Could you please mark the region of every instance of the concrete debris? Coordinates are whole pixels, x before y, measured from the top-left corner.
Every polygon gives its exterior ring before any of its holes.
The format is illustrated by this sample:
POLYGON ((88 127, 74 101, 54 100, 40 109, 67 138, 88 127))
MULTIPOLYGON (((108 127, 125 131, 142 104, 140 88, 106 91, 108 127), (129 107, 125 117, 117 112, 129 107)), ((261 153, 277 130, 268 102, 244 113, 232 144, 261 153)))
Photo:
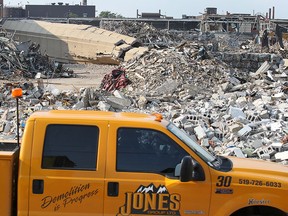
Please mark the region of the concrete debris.
MULTIPOLYGON (((221 39, 200 33, 195 40, 181 42, 174 46, 167 42, 160 50, 156 42, 147 53, 125 62, 121 62, 121 67, 114 70, 103 78, 100 89, 84 88, 78 92, 68 91, 60 91, 54 86, 40 82, 41 76, 35 72, 34 76, 39 80, 38 84, 24 83, 6 83, 0 90, 0 138, 7 139, 15 139, 16 135, 15 112, 15 101, 10 97, 11 88, 16 86, 23 88, 23 97, 20 101, 21 134, 25 125, 25 119, 36 110, 66 109, 145 112, 146 113, 158 112, 163 114, 165 118, 170 120, 180 128, 184 129, 192 138, 209 151, 222 155, 262 159, 287 164, 288 140, 288 93, 287 66, 283 66, 281 52, 272 53, 275 48, 269 46, 271 53, 261 53, 261 45, 257 53, 257 44, 253 53, 248 53, 247 50, 252 50, 253 44, 249 43, 240 43, 237 38, 232 38, 225 43, 221 39), (241 45, 242 49, 245 45, 245 52, 233 52, 241 45), (215 50, 217 39, 219 47, 215 50)), ((124 32, 126 24, 121 23, 120 27, 124 32)), ((129 27, 137 29, 139 23, 129 27)))
POLYGON ((42 55, 39 50, 40 46, 30 41, 20 43, 15 41, 10 38, 4 37, 0 37, 0 66, 1 68, 0 79, 11 79, 11 77, 15 77, 34 78, 36 74, 42 78, 72 77, 73 77, 73 72, 63 68, 61 64, 53 61, 46 55, 42 55))
POLYGON ((131 37, 137 38, 137 41, 142 44, 151 47, 160 48, 172 46, 176 46, 184 40, 190 40, 198 38, 198 33, 195 31, 182 31, 184 32, 176 31, 169 31, 165 29, 160 30, 144 22, 135 22, 126 20, 126 21, 105 20, 101 20, 100 27, 106 30, 115 32, 120 34, 127 35, 131 37))
POLYGON ((119 65, 119 62, 123 60, 129 60, 137 55, 141 55, 149 49, 146 47, 141 47, 136 39, 128 36, 109 31, 90 25, 55 22, 28 19, 18 20, 5 19, 2 24, 3 27, 8 33, 13 34, 14 37, 21 41, 27 41, 33 39, 33 41, 40 45, 41 53, 45 53, 60 62, 71 63, 87 63, 106 64, 119 65))

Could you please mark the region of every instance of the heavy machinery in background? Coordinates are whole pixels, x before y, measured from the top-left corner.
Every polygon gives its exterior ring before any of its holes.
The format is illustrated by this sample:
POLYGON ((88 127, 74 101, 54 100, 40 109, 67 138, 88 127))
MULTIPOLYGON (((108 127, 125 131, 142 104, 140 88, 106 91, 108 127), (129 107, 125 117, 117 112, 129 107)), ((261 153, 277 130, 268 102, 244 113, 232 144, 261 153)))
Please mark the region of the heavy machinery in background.
POLYGON ((284 40, 286 40, 287 42, 288 38, 288 27, 283 25, 276 24, 275 30, 275 34, 278 40, 279 44, 282 49, 284 49, 283 39, 284 40))

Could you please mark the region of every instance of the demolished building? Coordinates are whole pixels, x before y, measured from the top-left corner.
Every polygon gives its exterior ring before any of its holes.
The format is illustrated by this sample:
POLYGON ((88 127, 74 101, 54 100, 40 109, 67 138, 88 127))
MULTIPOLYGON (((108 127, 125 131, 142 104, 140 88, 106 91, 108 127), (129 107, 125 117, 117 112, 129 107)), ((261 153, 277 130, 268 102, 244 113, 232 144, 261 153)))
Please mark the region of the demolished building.
MULTIPOLYGON (((270 49, 270 53, 262 53, 259 45, 252 43, 243 44, 240 38, 229 35, 223 39, 212 34, 199 34, 190 41, 184 40, 174 45, 169 44, 160 48, 156 43, 146 52, 141 55, 126 61, 120 62, 121 70, 125 71, 122 81, 127 77, 131 83, 123 85, 114 83, 116 88, 87 88, 83 88, 80 92, 62 91, 50 85, 43 85, 17 84, 25 90, 21 105, 21 134, 25 126, 25 119, 34 111, 52 109, 79 109, 112 111, 153 112, 161 113, 179 127, 188 132, 198 143, 216 154, 263 159, 287 164, 288 158, 288 101, 287 62, 276 45, 270 49), (206 51, 203 56, 203 47, 206 51)), ((1 118, 0 137, 4 139, 15 139, 15 108, 11 108, 14 102, 10 96, 10 92, 7 86, 3 86, 0 95, 2 103, 0 109, 1 118)), ((119 81, 111 76, 106 76, 112 78, 111 83, 119 81)))

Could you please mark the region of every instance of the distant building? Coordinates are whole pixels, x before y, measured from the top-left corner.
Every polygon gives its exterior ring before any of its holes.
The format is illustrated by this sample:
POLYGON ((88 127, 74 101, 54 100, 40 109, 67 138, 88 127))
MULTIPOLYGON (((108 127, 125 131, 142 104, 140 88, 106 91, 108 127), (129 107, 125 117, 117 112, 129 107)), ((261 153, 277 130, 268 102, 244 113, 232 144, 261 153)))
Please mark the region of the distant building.
POLYGON ((25 16, 25 9, 24 9, 21 7, 4 7, 3 10, 3 17, 6 18, 24 18, 25 16))
POLYGON ((57 4, 53 3, 50 5, 26 5, 25 15, 26 17, 37 18, 41 18, 39 17, 46 18, 94 18, 95 16, 95 6, 79 5, 74 5, 64 4, 60 2, 60 3, 57 4))

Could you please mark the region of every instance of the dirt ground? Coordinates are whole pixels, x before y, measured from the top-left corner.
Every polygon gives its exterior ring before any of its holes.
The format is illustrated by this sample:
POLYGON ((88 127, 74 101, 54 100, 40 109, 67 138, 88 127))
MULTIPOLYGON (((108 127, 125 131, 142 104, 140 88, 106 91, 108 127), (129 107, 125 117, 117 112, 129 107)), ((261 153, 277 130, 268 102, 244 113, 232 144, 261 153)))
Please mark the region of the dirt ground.
POLYGON ((43 80, 45 84, 49 84, 53 85, 60 90, 74 90, 78 91, 80 88, 85 87, 89 87, 98 88, 105 74, 106 74, 110 72, 118 66, 106 65, 84 64, 67 64, 63 66, 72 70, 73 70, 76 77, 74 78, 61 78, 47 79, 43 80))
MULTIPOLYGON (((44 86, 51 85, 60 90, 66 90, 79 91, 79 89, 83 87, 87 87, 98 88, 105 74, 110 73, 113 69, 117 68, 117 65, 107 65, 85 64, 64 64, 63 67, 71 69, 76 76, 75 78, 59 78, 47 79, 43 79, 44 85, 44 86)), ((18 80, 20 79, 16 80, 0 80, 0 86, 4 83, 11 83, 26 82, 28 81, 24 79, 18 80)), ((37 83, 37 79, 29 79, 29 82, 37 83)))

